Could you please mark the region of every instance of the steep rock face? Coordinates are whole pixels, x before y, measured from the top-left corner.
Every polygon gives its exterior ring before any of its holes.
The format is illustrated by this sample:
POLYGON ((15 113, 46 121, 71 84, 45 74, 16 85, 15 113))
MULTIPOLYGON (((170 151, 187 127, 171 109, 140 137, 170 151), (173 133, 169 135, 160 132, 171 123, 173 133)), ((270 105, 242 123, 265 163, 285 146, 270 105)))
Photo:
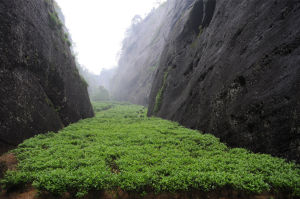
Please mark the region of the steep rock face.
POLYGON ((121 55, 115 77, 112 79, 110 91, 114 99, 122 101, 129 101, 136 104, 147 105, 148 101, 154 74, 158 66, 160 57, 168 38, 167 37, 177 19, 180 17, 180 13, 184 12, 193 1, 181 0, 169 0, 151 13, 143 20, 139 23, 132 26, 127 37, 123 43, 122 55, 121 55), (186 7, 179 6, 183 1, 186 7))
POLYGON ((0 114, 0 154, 15 146, 24 140, 37 134, 52 131, 56 131, 65 126, 80 119, 93 116, 93 111, 88 97, 86 85, 82 81, 76 68, 73 56, 72 56, 60 23, 54 10, 53 3, 51 0, 5 0, 0 2, 0 114))
POLYGON ((195 0, 190 8, 183 13, 169 35, 169 41, 163 51, 151 91, 148 115, 154 115, 177 121, 186 126, 214 134, 233 147, 245 147, 256 152, 262 152, 300 161, 300 28, 300 0, 289 0, 285 1, 271 0, 266 1, 254 0, 225 1, 221 0, 195 0))

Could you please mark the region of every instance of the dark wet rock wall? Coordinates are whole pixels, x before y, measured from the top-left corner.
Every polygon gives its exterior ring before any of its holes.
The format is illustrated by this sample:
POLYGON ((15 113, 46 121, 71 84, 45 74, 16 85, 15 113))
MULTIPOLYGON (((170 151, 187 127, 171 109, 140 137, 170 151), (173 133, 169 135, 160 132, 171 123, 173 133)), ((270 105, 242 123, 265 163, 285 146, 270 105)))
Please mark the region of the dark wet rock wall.
POLYGON ((55 11, 51 0, 4 0, 0 2, 0 154, 22 142, 23 140, 38 134, 50 131, 56 131, 69 124, 77 121, 81 119, 93 116, 93 112, 87 92, 87 86, 80 76, 76 67, 74 58, 72 55, 61 24, 55 11))
MULTIPOLYGON (((200 130, 206 133, 212 133, 232 147, 245 147, 255 152, 262 152, 298 161, 300 160, 300 32, 300 0, 288 0, 284 1, 274 0, 263 1, 259 0, 229 0, 194 0, 192 5, 180 13, 181 17, 177 19, 168 36, 168 41, 164 47, 154 79, 149 100, 149 109, 148 116, 153 115, 179 122, 185 126, 200 130)), ((184 7, 189 1, 183 2, 178 6, 184 7)))

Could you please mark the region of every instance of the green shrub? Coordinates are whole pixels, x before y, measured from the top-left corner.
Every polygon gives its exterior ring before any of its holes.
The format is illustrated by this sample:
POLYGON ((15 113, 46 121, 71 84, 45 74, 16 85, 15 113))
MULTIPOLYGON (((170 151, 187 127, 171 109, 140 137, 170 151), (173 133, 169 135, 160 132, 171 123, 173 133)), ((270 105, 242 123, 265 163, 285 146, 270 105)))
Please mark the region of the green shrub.
POLYGON ((166 85, 166 80, 168 76, 168 71, 164 73, 164 76, 162 86, 159 90, 156 96, 154 108, 154 113, 157 113, 159 111, 161 106, 163 93, 165 89, 166 85))
POLYGON ((72 46, 72 44, 70 40, 69 39, 69 35, 66 33, 64 33, 64 39, 63 39, 66 44, 70 47, 72 46))
POLYGON ((85 87, 88 87, 89 86, 87 82, 83 76, 79 74, 78 69, 77 71, 81 81, 85 87))
POLYGON ((49 12, 50 27, 53 29, 57 29, 55 28, 61 29, 63 25, 61 21, 59 19, 56 12, 49 12))
POLYGON ((40 190, 59 194, 66 191, 77 192, 77 197, 82 197, 91 190, 116 190, 120 188, 126 191, 133 191, 143 194, 147 191, 159 192, 170 192, 200 190, 205 191, 221 190, 220 188, 232 189, 253 193, 260 193, 266 191, 285 191, 287 199, 291 195, 300 196, 300 172, 299 165, 289 163, 282 159, 263 154, 254 154, 244 149, 236 148, 232 149, 221 143, 219 139, 209 134, 203 134, 198 131, 185 128, 177 123, 153 117, 147 118, 145 108, 141 106, 106 102, 93 103, 97 115, 93 118, 82 120, 63 129, 57 133, 52 133, 39 135, 25 141, 14 150, 18 160, 18 169, 14 171, 9 171, 1 181, 2 186, 8 188, 16 185, 31 183, 40 190), (112 166, 119 171, 114 172, 112 166))

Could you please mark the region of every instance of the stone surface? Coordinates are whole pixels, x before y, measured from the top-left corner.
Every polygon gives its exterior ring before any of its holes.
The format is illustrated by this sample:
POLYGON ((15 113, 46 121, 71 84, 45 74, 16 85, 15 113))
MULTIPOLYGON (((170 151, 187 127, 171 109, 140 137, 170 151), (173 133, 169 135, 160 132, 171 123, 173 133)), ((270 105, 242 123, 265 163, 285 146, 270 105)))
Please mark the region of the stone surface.
MULTIPOLYGON (((155 74, 149 101, 149 116, 154 115, 179 122, 188 127, 201 130, 206 133, 212 133, 232 147, 245 147, 255 152, 262 152, 294 160, 300 161, 300 38, 300 0, 270 0, 266 1, 256 0, 232 0, 228 1, 220 0, 194 0, 192 6, 185 10, 172 28, 160 59, 158 69, 155 74)), ((184 8, 189 1, 181 2, 177 6, 184 8)))
POLYGON ((51 13, 55 14, 52 0, 4 0, 0 2, 0 153, 6 152, 8 149, 13 148, 24 140, 37 134, 52 131, 56 131, 69 124, 84 118, 93 116, 93 111, 89 99, 86 86, 80 77, 70 50, 65 40, 62 28, 51 19, 51 13))
POLYGON ((168 36, 177 19, 180 18, 180 14, 194 1, 180 0, 170 0, 165 3, 155 10, 152 11, 145 19, 138 23, 132 25, 128 32, 128 36, 123 42, 122 51, 115 77, 111 81, 110 91, 114 100, 125 101, 129 101, 136 104, 147 105, 154 75, 159 65, 159 60, 165 45, 168 41, 168 36), (186 2, 184 7, 179 6, 182 2, 186 2))

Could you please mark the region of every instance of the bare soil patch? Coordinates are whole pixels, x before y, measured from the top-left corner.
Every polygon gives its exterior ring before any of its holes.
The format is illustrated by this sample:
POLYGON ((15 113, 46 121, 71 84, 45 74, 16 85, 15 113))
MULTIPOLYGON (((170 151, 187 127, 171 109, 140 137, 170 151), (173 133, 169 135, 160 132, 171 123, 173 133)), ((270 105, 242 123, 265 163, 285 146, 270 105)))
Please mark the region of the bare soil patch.
POLYGON ((1 156, 0 157, 0 180, 4 175, 4 173, 8 170, 15 170, 17 166, 18 162, 14 154, 10 153, 6 153, 8 154, 5 154, 1 156))
MULTIPOLYGON (((272 193, 252 194, 231 190, 219 190, 212 192, 193 191, 189 192, 173 193, 163 193, 159 194, 149 193, 143 196, 139 194, 135 193, 130 193, 120 189, 116 191, 92 191, 82 199, 298 199, 298 198, 286 195, 283 193, 272 193)), ((25 188, 11 192, 7 192, 3 191, 0 195, 0 199, 75 199, 75 196, 69 193, 65 193, 61 196, 56 196, 45 192, 39 193, 36 189, 31 186, 24 187, 25 188)))

